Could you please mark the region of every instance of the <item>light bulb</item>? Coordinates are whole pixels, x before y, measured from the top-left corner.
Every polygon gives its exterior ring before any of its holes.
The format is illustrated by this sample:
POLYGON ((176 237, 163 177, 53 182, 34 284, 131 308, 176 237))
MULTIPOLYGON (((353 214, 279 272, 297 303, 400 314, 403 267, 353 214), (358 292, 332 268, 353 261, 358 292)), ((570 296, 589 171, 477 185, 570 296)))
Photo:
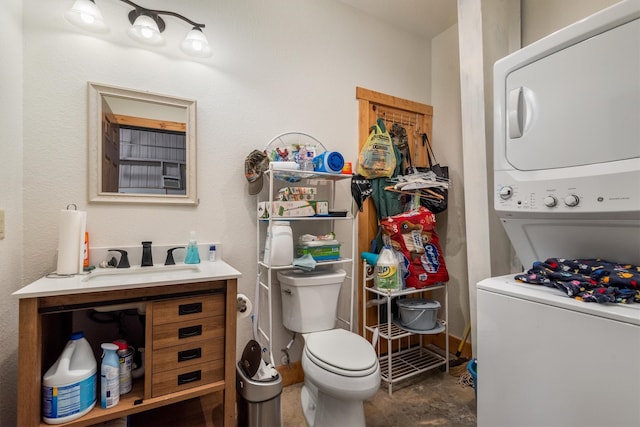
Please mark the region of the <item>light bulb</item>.
POLYGON ((89 14, 83 13, 81 13, 80 18, 81 18, 83 22, 90 25, 94 23, 96 20, 94 16, 89 14))
POLYGON ((181 44, 181 49, 187 54, 191 56, 200 57, 209 57, 211 54, 211 49, 207 40, 205 36, 202 32, 200 28, 196 27, 189 32, 181 44))
POLYGON ((89 31, 101 33, 107 32, 109 29, 103 19, 101 12, 92 0, 76 0, 73 6, 64 15, 67 21, 74 25, 89 31))
POLYGON ((160 45, 164 43, 164 38, 161 34, 156 22, 150 15, 140 14, 135 20, 131 28, 129 28, 128 33, 133 39, 149 45, 160 45))

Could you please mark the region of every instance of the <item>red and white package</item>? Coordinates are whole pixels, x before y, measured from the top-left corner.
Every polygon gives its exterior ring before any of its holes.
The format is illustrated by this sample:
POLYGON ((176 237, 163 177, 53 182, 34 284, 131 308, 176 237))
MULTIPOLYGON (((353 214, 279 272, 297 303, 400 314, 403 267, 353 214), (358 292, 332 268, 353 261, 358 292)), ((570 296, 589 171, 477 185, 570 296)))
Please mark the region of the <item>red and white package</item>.
POLYGON ((405 286, 417 289, 448 281, 449 277, 437 234, 435 230, 435 215, 423 206, 416 210, 385 218, 381 222, 382 239, 384 244, 390 246, 403 254, 408 264, 409 275, 405 279, 405 286))

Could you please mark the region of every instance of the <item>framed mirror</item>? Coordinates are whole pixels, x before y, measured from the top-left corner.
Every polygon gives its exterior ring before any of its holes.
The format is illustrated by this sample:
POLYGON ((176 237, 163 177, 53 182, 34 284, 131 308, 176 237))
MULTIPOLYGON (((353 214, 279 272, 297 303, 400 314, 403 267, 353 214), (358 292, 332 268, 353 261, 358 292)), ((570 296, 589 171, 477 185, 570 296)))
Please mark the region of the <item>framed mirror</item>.
POLYGON ((89 82, 88 89, 89 125, 89 202, 117 202, 187 204, 197 205, 196 182, 196 100, 188 99, 89 82))

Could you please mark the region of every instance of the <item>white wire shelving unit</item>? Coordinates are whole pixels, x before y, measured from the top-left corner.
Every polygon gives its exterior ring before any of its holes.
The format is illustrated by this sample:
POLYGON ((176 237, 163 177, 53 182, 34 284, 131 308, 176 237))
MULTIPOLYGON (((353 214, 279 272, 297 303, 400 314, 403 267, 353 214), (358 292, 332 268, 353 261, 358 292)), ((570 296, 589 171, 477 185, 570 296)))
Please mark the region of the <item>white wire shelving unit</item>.
POLYGON ((448 372, 449 368, 448 291, 446 284, 439 284, 419 289, 410 288, 394 291, 376 288, 373 283, 373 267, 365 262, 363 266, 362 276, 363 284, 363 335, 367 337, 367 331, 371 333, 374 340, 380 364, 382 381, 387 384, 388 394, 392 395, 394 385, 420 374, 441 367, 448 372), (393 317, 392 302, 393 298, 411 296, 434 291, 442 291, 443 295, 441 305, 444 310, 444 318, 439 317, 434 328, 430 330, 416 331, 405 328, 393 317), (434 335, 444 333, 445 347, 444 351, 431 344, 425 344, 424 335, 434 335), (378 308, 377 313, 377 324, 367 325, 367 310, 369 301, 374 301, 378 308), (386 348, 383 348, 382 342, 386 343, 386 348))

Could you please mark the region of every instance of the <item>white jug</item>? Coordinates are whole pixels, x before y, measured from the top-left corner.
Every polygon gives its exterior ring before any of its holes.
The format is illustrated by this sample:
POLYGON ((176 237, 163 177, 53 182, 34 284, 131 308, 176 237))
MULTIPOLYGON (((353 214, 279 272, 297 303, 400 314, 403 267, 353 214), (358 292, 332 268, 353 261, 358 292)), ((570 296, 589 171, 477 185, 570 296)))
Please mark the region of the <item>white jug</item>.
POLYGON ((284 221, 273 221, 267 233, 264 256, 264 263, 271 266, 281 266, 292 265, 294 253, 292 230, 288 222, 284 221))

